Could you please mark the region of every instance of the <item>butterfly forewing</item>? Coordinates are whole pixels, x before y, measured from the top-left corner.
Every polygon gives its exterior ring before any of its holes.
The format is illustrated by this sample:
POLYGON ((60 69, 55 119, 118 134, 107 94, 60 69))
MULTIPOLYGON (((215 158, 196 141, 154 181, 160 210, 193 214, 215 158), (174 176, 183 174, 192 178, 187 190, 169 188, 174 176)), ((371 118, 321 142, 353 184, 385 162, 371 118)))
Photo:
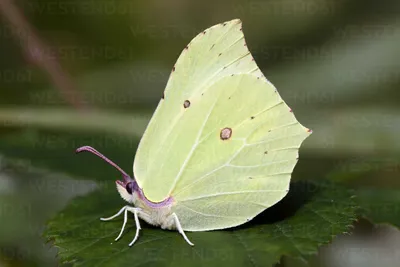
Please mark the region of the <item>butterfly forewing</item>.
POLYGON ((249 220, 265 209, 280 201, 288 192, 291 174, 297 162, 299 147, 310 132, 297 121, 291 110, 281 98, 275 88, 260 72, 245 44, 240 21, 234 20, 210 28, 196 36, 182 53, 174 67, 164 93, 139 145, 134 164, 134 173, 139 185, 148 199, 154 202, 162 201, 171 195, 175 200, 173 210, 178 216, 184 230, 199 231, 226 228, 241 224, 249 220))
POLYGON ((237 19, 213 26, 197 35, 182 52, 173 68, 163 96, 140 142, 134 161, 134 173, 139 185, 144 190, 146 197, 155 202, 164 200, 170 192, 174 181, 193 143, 196 139, 196 133, 183 127, 196 129, 196 127, 187 124, 201 123, 200 117, 207 111, 203 110, 202 114, 197 114, 186 123, 182 124, 184 114, 200 101, 200 97, 216 82, 222 78, 233 74, 248 73, 263 77, 251 55, 245 43, 241 21, 237 19), (185 101, 189 101, 191 105, 185 109, 185 101))

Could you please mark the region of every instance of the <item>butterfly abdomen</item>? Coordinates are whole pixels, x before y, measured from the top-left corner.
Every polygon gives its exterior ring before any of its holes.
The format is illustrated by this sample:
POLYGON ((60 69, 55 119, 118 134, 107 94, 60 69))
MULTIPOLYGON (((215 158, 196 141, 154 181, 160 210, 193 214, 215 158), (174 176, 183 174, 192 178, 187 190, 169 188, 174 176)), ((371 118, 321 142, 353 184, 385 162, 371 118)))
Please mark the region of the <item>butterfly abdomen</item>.
POLYGON ((151 225, 160 227, 164 229, 169 229, 171 230, 176 229, 174 224, 170 219, 173 211, 172 210, 174 203, 170 197, 168 200, 162 203, 154 203, 153 205, 149 205, 149 200, 141 198, 139 195, 134 202, 135 207, 140 208, 144 213, 139 213, 139 217, 146 222, 151 225))

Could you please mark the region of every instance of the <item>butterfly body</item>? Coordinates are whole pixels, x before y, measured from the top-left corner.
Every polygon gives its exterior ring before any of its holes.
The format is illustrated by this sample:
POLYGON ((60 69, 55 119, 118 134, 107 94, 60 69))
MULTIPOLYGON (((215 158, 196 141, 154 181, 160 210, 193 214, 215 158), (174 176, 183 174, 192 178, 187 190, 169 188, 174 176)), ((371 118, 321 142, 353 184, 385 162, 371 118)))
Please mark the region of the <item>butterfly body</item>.
MULTIPOLYGON (((123 199, 135 207, 141 209, 138 213, 138 217, 145 221, 149 224, 154 226, 158 226, 164 229, 172 230, 176 229, 175 224, 171 222, 172 210, 174 203, 173 199, 169 198, 165 201, 158 203, 153 203, 148 200, 144 195, 140 188, 135 185, 132 190, 126 190, 126 183, 118 180, 117 179, 116 183, 118 191, 123 199)), ((135 183, 133 180, 129 183, 135 183)))

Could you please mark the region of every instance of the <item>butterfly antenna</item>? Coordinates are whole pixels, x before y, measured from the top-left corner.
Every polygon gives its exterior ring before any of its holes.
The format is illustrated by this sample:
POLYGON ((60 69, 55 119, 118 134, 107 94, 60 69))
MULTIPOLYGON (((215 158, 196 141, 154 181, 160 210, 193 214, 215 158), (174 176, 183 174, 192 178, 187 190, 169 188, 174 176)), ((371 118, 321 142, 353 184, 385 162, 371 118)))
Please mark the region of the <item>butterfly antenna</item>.
POLYGON ((117 165, 112 161, 99 152, 95 149, 89 146, 83 146, 77 149, 76 148, 76 153, 79 153, 83 151, 87 151, 92 153, 99 157, 105 161, 109 164, 116 168, 117 170, 121 172, 123 176, 125 181, 129 181, 131 180, 130 176, 117 165))

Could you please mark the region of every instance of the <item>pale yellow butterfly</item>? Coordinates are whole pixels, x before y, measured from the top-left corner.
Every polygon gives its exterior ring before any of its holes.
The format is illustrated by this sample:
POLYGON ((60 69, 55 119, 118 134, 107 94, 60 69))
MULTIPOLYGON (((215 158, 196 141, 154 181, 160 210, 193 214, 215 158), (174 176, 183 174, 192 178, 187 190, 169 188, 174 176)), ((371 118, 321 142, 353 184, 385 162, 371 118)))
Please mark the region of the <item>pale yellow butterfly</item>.
POLYGON ((140 227, 139 218, 150 224, 166 229, 177 229, 191 246, 192 245, 184 231, 204 231, 222 229, 240 225, 250 220, 263 211, 280 201, 288 192, 292 172, 298 160, 298 151, 301 144, 312 132, 297 121, 293 113, 280 96, 275 88, 264 76, 256 64, 245 43, 240 19, 236 19, 210 27, 199 34, 185 47, 173 68, 163 96, 141 140, 135 157, 132 178, 116 165, 94 149, 86 146, 79 148, 76 152, 89 151, 101 157, 119 170, 123 175, 123 181, 116 181, 118 191, 123 199, 134 206, 125 206, 115 215, 101 220, 110 220, 124 213, 124 224, 116 240, 120 238, 127 222, 127 212, 133 212, 136 224, 136 234, 130 246, 138 239, 140 227))

